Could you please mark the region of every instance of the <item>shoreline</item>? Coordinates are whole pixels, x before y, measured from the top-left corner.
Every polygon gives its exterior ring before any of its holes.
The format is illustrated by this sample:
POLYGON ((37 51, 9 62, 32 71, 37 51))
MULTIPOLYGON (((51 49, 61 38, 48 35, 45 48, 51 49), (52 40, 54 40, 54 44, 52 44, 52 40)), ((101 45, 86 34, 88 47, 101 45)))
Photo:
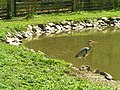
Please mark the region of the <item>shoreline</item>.
MULTIPOLYGON (((63 21, 59 23, 51 22, 46 24, 30 25, 27 26, 27 30, 24 32, 10 33, 9 31, 8 33, 6 37, 7 37, 5 41, 7 43, 11 45, 17 45, 17 46, 22 44, 22 39, 28 39, 34 36, 34 35, 38 38, 43 35, 48 36, 53 35, 64 34, 62 33, 70 34, 74 32, 80 32, 78 33, 86 32, 86 29, 93 28, 97 29, 99 31, 94 31, 96 32, 100 32, 107 33, 104 30, 105 27, 109 27, 120 28, 120 17, 113 17, 111 18, 103 17, 99 19, 95 19, 91 20, 93 19, 81 21, 65 20, 63 20, 63 21)), ((115 29, 114 32, 116 32, 115 29)))
POLYGON ((110 80, 111 79, 106 79, 104 75, 100 75, 102 74, 96 72, 96 70, 99 70, 97 69, 93 70, 95 71, 85 69, 81 70, 80 68, 83 66, 87 66, 88 65, 83 65, 79 68, 76 67, 71 64, 70 67, 71 65, 71 71, 63 71, 66 73, 71 76, 75 76, 80 79, 85 79, 90 81, 94 83, 94 84, 101 85, 110 86, 111 88, 118 89, 119 90, 120 88, 120 80, 114 80, 114 78, 110 80))

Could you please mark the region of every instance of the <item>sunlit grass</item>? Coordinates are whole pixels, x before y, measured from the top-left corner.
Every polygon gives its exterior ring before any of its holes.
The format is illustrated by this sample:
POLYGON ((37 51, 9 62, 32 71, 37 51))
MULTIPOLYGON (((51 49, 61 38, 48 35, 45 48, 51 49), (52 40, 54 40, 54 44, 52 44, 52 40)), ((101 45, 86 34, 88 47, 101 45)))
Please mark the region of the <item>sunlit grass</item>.
POLYGON ((11 46, 6 44, 0 43, 0 90, 112 90, 111 88, 99 85, 96 85, 86 80, 78 79, 78 78, 74 76, 70 76, 65 73, 64 74, 64 70, 70 70, 69 63, 67 63, 61 60, 52 59, 50 58, 46 58, 43 53, 35 52, 37 53, 32 52, 23 46, 15 47, 17 46, 11 46))

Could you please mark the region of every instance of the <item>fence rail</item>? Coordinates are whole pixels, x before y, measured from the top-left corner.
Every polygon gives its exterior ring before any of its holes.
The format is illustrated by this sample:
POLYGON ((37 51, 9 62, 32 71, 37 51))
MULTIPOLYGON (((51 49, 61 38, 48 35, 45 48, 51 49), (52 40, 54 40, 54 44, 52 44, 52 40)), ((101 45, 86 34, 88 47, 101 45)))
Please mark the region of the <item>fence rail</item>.
POLYGON ((116 3, 112 2, 116 0, 103 0, 105 1, 99 0, 6 0, 6 2, 2 3, 0 1, 0 18, 8 18, 12 15, 13 16, 18 16, 34 13, 40 14, 43 13, 60 12, 64 12, 69 11, 71 12, 73 11, 88 10, 86 11, 95 10, 108 10, 116 8, 120 8, 120 2, 118 3, 116 3))
POLYGON ((50 1, 39 1, 37 2, 16 2, 16 16, 22 15, 30 13, 47 13, 54 12, 67 11, 71 11, 72 9, 72 2, 70 1, 60 1, 56 2, 50 1))
POLYGON ((8 12, 7 9, 7 4, 3 4, 5 3, 1 4, 0 5, 0 18, 6 18, 8 14, 6 13, 8 12))

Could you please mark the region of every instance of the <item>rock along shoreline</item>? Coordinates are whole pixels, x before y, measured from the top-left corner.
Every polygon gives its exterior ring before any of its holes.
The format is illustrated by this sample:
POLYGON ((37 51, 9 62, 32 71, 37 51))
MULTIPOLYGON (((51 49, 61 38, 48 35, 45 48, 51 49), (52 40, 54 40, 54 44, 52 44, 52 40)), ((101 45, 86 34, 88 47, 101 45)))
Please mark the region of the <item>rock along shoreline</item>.
POLYGON ((6 38, 5 42, 11 45, 15 45, 17 46, 22 44, 22 39, 26 39, 30 38, 34 36, 38 36, 36 37, 38 38, 43 35, 49 36, 50 35, 62 34, 63 33, 70 34, 76 31, 77 32, 85 32, 85 29, 92 28, 96 28, 99 32, 103 32, 103 28, 106 27, 110 26, 113 27, 120 28, 120 17, 113 17, 111 18, 103 17, 99 19, 98 19, 79 21, 68 20, 64 20, 59 23, 55 23, 51 22, 46 24, 30 25, 27 26, 27 30, 22 32, 18 32, 13 34, 13 33, 8 32, 7 38, 6 38))

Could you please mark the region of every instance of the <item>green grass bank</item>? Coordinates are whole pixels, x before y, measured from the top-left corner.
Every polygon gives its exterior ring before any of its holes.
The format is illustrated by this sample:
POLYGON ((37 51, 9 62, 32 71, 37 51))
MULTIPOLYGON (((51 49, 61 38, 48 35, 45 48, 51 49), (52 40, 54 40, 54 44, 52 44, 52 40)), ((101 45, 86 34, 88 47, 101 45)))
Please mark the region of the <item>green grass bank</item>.
MULTIPOLYGON (((0 86, 0 90, 112 90, 112 89, 105 86, 98 86, 86 80, 81 80, 74 76, 70 76, 64 73, 64 70, 70 70, 69 63, 67 63, 61 60, 52 59, 50 58, 46 58, 42 52, 32 52, 25 47, 23 46, 13 46, 0 42, 0 86)), ((1 20, 0 23, 0 39, 4 39, 6 35, 7 32, 14 32, 18 31, 23 32, 21 31, 26 30, 26 26, 29 24, 33 24, 32 25, 36 24, 52 22, 58 22, 58 23, 63 20, 81 20, 97 18, 104 17, 111 17, 120 15, 120 11, 116 11, 112 10, 114 11, 88 12, 76 12, 70 13, 48 14, 38 15, 34 15, 34 18, 29 19, 25 17, 17 17, 10 20, 1 20)))
POLYGON ((70 68, 69 64, 61 60, 57 60, 49 58, 46 58, 43 53, 39 52, 33 53, 35 52, 32 52, 23 46, 11 46, 6 44, 0 43, 0 82, 0 90, 113 90, 109 88, 104 86, 98 86, 85 80, 77 79, 79 78, 72 76, 68 76, 65 72, 64 74, 64 70, 70 70, 70 68))

